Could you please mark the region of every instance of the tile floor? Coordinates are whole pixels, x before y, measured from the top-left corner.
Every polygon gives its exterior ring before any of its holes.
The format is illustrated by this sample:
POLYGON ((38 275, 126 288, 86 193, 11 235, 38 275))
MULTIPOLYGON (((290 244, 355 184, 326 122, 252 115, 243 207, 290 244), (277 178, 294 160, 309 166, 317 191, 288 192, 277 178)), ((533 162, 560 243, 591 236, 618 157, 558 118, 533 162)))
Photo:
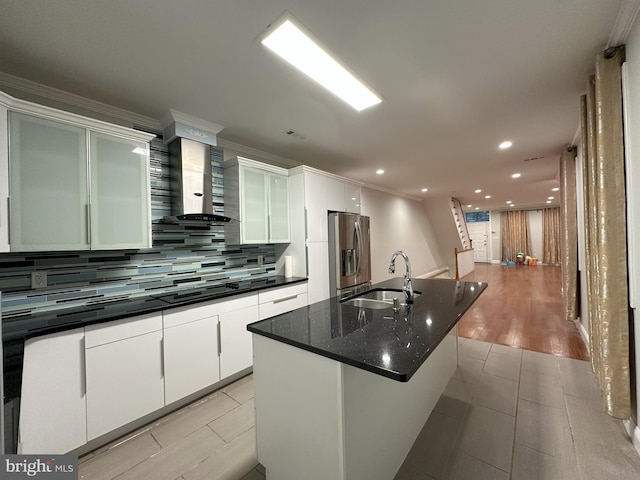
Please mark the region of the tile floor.
MULTIPOLYGON (((620 422, 603 413, 600 404, 600 392, 587 362, 468 339, 460 338, 459 367, 394 480, 601 480, 640 479, 640 458, 632 446, 620 422)), ((253 385, 250 375, 130 435, 81 458, 79 470, 81 479, 91 480, 132 479, 177 480, 264 480, 264 469, 257 463, 254 440, 253 385)))
POLYGON ((640 457, 633 447, 621 422, 602 412, 600 392, 588 362, 468 339, 459 338, 459 366, 394 480, 621 480, 640 479, 640 457))

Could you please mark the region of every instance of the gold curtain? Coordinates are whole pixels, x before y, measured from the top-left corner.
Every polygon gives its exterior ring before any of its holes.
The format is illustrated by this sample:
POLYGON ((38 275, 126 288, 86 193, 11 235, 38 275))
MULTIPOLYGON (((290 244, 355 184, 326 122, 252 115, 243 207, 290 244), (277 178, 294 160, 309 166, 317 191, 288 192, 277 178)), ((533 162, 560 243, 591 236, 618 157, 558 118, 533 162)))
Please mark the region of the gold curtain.
POLYGON ((505 211, 501 213, 501 233, 502 255, 502 261, 515 261, 518 252, 522 252, 526 255, 530 255, 530 241, 527 220, 527 211, 505 211))
POLYGON ((543 209, 543 255, 542 262, 546 264, 554 264, 556 265, 560 263, 560 235, 561 237, 560 207, 543 209))
POLYGON ((562 150, 559 168, 561 189, 560 202, 562 236, 560 244, 561 248, 562 284, 563 303, 565 319, 573 321, 578 317, 577 294, 577 213, 576 186, 576 168, 575 164, 576 150, 573 146, 562 150))
POLYGON ((612 48, 598 54, 596 58, 596 76, 589 79, 587 95, 581 99, 583 143, 583 188, 584 198, 586 273, 588 304, 586 308, 589 322, 591 362, 602 391, 606 412, 615 417, 625 419, 630 416, 630 381, 626 222, 621 74, 621 66, 624 59, 624 48, 612 48))

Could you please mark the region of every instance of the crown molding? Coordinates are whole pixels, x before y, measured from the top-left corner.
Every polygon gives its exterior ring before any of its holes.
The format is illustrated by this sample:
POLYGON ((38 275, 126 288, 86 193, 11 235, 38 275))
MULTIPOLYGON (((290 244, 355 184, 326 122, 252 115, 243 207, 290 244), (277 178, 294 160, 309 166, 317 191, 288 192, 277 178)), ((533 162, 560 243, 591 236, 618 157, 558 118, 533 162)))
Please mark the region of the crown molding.
POLYGON ((124 121, 133 126, 133 125, 157 131, 161 131, 160 122, 156 119, 115 107, 62 90, 41 84, 19 77, 4 72, 0 72, 0 87, 8 87, 14 90, 51 100, 67 105, 80 108, 84 110, 124 121))
POLYGON ((216 135, 226 127, 212 122, 209 122, 173 109, 170 109, 167 113, 160 118, 160 123, 163 129, 165 129, 174 122, 178 122, 184 124, 212 132, 216 135))
POLYGON ((266 160, 278 166, 281 166, 287 168, 293 168, 301 165, 301 163, 284 157, 273 154, 251 147, 234 142, 218 137, 217 146, 221 148, 231 150, 250 157, 254 157, 259 160, 266 160))
POLYGON ((607 47, 613 47, 625 44, 640 11, 640 0, 623 0, 621 5, 613 28, 608 41, 607 47))
MULTIPOLYGON (((156 131, 162 131, 163 127, 160 120, 115 107, 68 92, 31 81, 26 79, 2 72, 0 72, 0 88, 3 86, 51 100, 121 120, 133 125, 156 131)), ((289 169, 302 166, 301 163, 288 158, 266 152, 218 137, 217 146, 224 149, 229 149, 245 155, 270 162, 276 165, 289 169)), ((364 183, 360 181, 337 175, 321 170, 313 169, 324 174, 377 191, 421 202, 425 199, 396 191, 376 185, 364 183)), ((196 121, 201 125, 203 120, 173 111, 181 115, 181 118, 196 121)), ((207 126, 217 128, 221 131, 224 127, 216 124, 205 122, 207 126)), ((168 120, 165 116, 163 124, 168 120)), ((313 167, 305 167, 309 169, 313 167)))

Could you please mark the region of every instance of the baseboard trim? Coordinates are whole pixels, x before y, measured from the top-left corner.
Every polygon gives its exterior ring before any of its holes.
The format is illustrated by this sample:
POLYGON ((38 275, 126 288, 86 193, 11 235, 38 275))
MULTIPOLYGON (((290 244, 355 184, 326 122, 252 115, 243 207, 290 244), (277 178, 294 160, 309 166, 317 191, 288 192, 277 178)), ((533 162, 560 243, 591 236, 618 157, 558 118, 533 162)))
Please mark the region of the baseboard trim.
POLYGON ((424 279, 431 278, 440 275, 449 271, 449 267, 444 267, 437 269, 419 276, 415 278, 424 279))

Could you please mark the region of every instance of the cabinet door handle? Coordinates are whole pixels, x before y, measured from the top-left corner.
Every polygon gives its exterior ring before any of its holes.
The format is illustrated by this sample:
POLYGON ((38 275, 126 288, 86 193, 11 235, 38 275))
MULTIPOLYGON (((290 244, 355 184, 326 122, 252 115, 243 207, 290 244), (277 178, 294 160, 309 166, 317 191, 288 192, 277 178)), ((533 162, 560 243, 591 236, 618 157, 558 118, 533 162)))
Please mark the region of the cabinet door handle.
POLYGON ((298 294, 294 295, 278 299, 274 300, 273 299, 273 304, 275 304, 283 302, 290 300, 296 299, 298 296, 298 294))
POLYGON ((308 217, 307 219, 308 213, 306 206, 304 209, 304 234, 305 242, 308 238, 308 217))
POLYGON ((161 378, 165 378, 165 361, 164 342, 164 338, 160 338, 160 348, 161 368, 161 378))
POLYGON ((86 206, 87 229, 87 242, 90 246, 91 244, 91 205, 89 202, 86 206))
POLYGON ((7 220, 6 218, 7 225, 7 229, 8 241, 10 244, 11 235, 11 231, 10 212, 10 197, 7 197, 7 220))
POLYGON ((81 368, 81 396, 86 396, 87 392, 87 376, 86 371, 87 373, 86 358, 86 348, 85 337, 83 336, 80 342, 81 368))
POLYGON ((220 356, 222 352, 221 337, 221 326, 220 321, 218 321, 217 326, 217 339, 218 351, 218 355, 220 356))

